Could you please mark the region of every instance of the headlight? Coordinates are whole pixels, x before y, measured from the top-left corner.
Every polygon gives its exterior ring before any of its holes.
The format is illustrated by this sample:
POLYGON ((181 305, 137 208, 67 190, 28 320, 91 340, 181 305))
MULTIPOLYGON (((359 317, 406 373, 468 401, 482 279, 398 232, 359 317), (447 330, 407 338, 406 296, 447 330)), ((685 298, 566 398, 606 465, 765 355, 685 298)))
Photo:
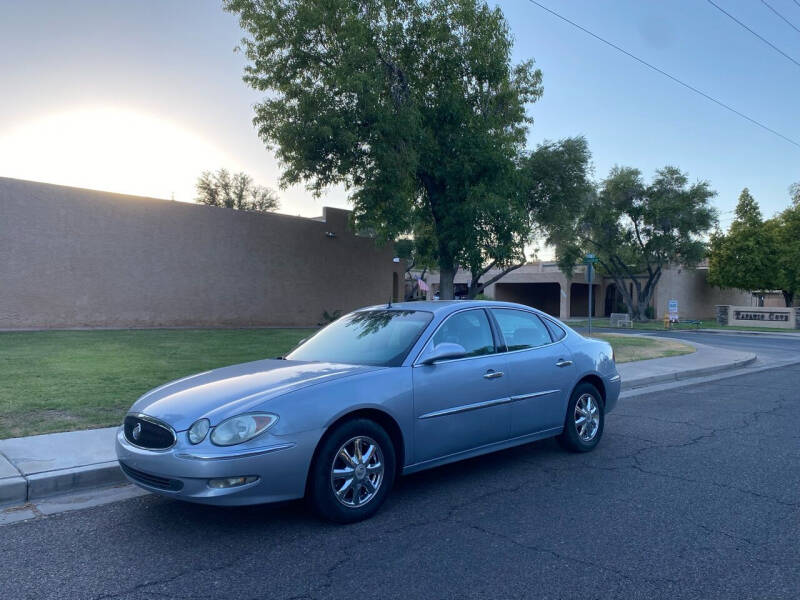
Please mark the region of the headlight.
POLYGON ((198 444, 204 440, 210 428, 210 423, 208 419, 203 418, 195 422, 188 430, 188 438, 191 444, 198 444))
POLYGON ((273 414, 265 413, 252 413, 233 417, 226 420, 215 427, 211 435, 211 440, 215 445, 224 446, 228 446, 238 444, 249 440, 261 434, 277 422, 278 416, 273 414))

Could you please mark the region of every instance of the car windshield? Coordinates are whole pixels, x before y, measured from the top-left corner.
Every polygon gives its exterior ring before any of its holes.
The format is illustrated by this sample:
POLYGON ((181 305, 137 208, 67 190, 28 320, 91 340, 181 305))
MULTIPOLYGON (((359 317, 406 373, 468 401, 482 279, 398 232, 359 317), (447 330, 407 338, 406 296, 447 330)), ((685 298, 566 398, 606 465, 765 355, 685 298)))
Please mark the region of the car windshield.
POLYGON ((332 362, 362 365, 389 366, 399 366, 432 318, 432 313, 426 311, 385 309, 381 310, 360 311, 346 315, 326 327, 286 356, 288 360, 320 362, 332 362))

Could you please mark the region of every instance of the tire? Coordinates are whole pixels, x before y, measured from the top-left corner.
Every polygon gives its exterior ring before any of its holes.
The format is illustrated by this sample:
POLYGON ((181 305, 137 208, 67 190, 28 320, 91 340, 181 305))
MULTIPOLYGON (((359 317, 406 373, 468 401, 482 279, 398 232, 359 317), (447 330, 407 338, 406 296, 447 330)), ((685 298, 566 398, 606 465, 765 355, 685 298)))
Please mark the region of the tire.
POLYGON ((340 523, 351 523, 366 519, 374 515, 379 509, 390 491, 395 478, 396 464, 395 449, 389 436, 383 428, 373 421, 362 418, 344 422, 328 433, 323 439, 310 469, 307 499, 313 511, 321 518, 340 523))
POLYGON ((604 406, 601 395, 595 386, 585 382, 578 385, 573 392, 569 400, 563 431, 558 438, 561 445, 566 449, 573 452, 588 452, 594 449, 601 439, 604 428, 604 406), (582 426, 578 422, 584 415, 587 406, 595 408, 592 412, 594 419, 582 426))

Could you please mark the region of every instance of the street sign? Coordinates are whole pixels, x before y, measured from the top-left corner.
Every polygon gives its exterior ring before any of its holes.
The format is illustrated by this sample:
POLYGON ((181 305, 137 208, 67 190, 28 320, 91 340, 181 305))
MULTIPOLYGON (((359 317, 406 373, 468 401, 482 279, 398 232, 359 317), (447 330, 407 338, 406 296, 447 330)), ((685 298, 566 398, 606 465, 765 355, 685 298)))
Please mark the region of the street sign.
POLYGON ((592 332, 593 295, 593 274, 594 268, 593 266, 598 260, 597 256, 589 252, 584 258, 584 262, 586 265, 586 274, 588 286, 588 317, 589 335, 591 338, 592 332))
POLYGON ((668 314, 670 322, 678 322, 679 318, 678 309, 678 301, 675 299, 670 299, 668 302, 668 314))

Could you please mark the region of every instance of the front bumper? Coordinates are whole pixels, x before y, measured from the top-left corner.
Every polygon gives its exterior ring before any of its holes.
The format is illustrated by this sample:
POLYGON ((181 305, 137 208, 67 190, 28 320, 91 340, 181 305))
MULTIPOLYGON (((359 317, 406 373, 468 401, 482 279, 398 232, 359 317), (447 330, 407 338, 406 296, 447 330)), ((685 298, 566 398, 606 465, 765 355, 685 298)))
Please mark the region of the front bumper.
POLYGON ((197 445, 191 445, 183 432, 178 434, 178 441, 174 447, 165 451, 146 450, 132 445, 125 438, 121 427, 116 435, 116 452, 126 477, 133 483, 149 491, 180 500, 217 505, 243 505, 283 501, 303 497, 309 466, 317 443, 321 436, 322 431, 311 431, 294 434, 291 438, 266 434, 247 444, 225 447, 213 446, 208 439, 197 445), (256 481, 232 488, 211 488, 208 484, 210 479, 256 476, 256 481))

